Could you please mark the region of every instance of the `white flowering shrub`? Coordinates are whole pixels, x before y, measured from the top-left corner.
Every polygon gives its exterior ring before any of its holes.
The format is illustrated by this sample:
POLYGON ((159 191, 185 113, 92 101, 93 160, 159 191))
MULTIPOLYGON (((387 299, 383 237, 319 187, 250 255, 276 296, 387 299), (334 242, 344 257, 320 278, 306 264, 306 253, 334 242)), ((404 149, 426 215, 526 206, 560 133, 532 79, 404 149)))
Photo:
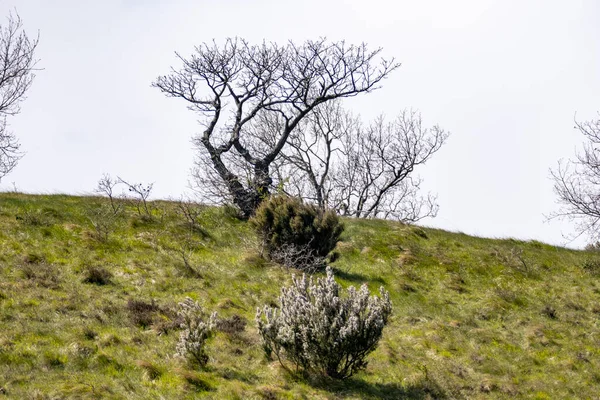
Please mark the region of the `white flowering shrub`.
POLYGON ((335 280, 331 268, 327 267, 325 278, 320 278, 314 283, 312 276, 308 281, 305 274, 299 280, 293 275, 291 287, 283 287, 279 298, 281 306, 279 310, 268 306, 257 310, 256 319, 264 348, 268 356, 274 355, 285 368, 285 359, 294 364, 297 370, 301 369, 308 372, 314 372, 335 378, 344 379, 367 366, 366 356, 375 349, 392 310, 389 294, 382 286, 380 290, 381 297, 370 296, 366 283, 358 290, 350 286, 345 297, 341 296, 342 288, 335 280))
POLYGON ((194 301, 190 298, 186 298, 183 302, 179 303, 180 309, 177 313, 182 320, 181 326, 184 330, 180 335, 179 341, 176 348, 176 355, 197 363, 201 366, 205 365, 208 360, 205 349, 206 340, 214 335, 217 322, 217 313, 213 312, 206 320, 206 315, 199 303, 194 301))

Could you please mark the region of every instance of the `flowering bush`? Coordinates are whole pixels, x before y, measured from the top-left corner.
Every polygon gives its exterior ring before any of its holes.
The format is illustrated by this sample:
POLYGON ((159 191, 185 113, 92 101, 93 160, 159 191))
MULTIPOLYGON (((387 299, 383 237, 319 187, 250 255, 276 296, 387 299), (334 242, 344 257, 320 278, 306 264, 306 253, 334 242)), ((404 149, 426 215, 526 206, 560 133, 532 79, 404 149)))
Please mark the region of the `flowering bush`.
POLYGON ((256 319, 264 348, 268 356, 274 355, 285 368, 284 358, 293 363, 296 368, 319 373, 335 378, 344 379, 367 366, 366 356, 375 349, 392 310, 389 294, 382 286, 380 290, 381 297, 371 296, 365 283, 358 291, 352 286, 347 289, 347 296, 341 298, 342 287, 335 281, 332 270, 328 266, 326 277, 317 279, 316 284, 304 274, 300 280, 293 276, 291 287, 283 287, 279 298, 281 305, 280 310, 268 306, 257 310, 256 319))
POLYGON ((180 309, 178 314, 183 321, 181 326, 184 330, 180 335, 176 350, 176 355, 197 363, 201 366, 205 365, 208 360, 205 350, 205 344, 208 338, 212 337, 214 333, 217 321, 217 315, 215 311, 205 321, 206 316, 201 306, 190 298, 186 298, 184 302, 179 303, 180 309))

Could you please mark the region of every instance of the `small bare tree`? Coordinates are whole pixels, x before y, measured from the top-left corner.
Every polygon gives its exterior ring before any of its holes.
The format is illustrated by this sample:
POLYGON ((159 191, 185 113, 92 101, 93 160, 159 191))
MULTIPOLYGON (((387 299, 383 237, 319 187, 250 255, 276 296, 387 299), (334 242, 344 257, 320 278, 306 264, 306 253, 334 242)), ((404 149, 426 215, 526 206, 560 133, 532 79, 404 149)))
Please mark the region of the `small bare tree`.
POLYGON ((401 111, 394 121, 386 122, 382 116, 365 128, 360 128, 344 137, 341 161, 332 175, 332 192, 330 206, 336 208, 344 215, 367 218, 372 217, 394 218, 408 222, 415 222, 427 216, 436 216, 438 208, 434 197, 429 195, 424 198, 418 196, 421 180, 412 176, 415 168, 426 163, 441 147, 449 135, 437 125, 430 128, 423 126, 420 114, 414 111, 401 111))
POLYGON ((195 202, 189 199, 186 199, 182 197, 176 202, 177 208, 177 214, 183 218, 188 228, 190 233, 201 233, 204 237, 207 233, 202 226, 201 217, 202 214, 206 208, 204 205, 195 202))
POLYGON ((26 93, 31 86, 35 76, 33 72, 38 61, 33 57, 39 41, 39 36, 31 40, 22 27, 22 21, 18 14, 9 14, 7 23, 0 27, 0 179, 9 173, 17 164, 22 155, 18 141, 14 133, 8 130, 7 117, 20 113, 20 104, 25 98, 26 93))
POLYGON ((288 141, 290 136, 299 123, 321 104, 340 98, 350 97, 376 90, 384 78, 400 65, 392 60, 379 59, 380 49, 370 51, 365 44, 348 46, 344 41, 331 43, 323 39, 307 41, 300 45, 290 42, 283 46, 264 42, 259 45, 250 45, 245 39, 226 39, 223 47, 211 42, 197 46, 195 54, 188 58, 177 55, 184 67, 158 79, 152 84, 168 96, 186 99, 190 109, 200 115, 204 130, 194 141, 204 154, 204 158, 221 180, 234 204, 239 207, 246 217, 251 216, 273 183, 270 168, 288 141), (263 141, 270 146, 254 147, 252 132, 259 132, 261 119, 281 121, 272 140, 263 141), (236 174, 230 160, 243 160, 247 177, 236 174))
MULTIPOLYGON (((340 101, 334 101, 322 105, 316 108, 314 113, 304 120, 292 134, 287 146, 274 165, 275 173, 279 187, 288 194, 313 202, 323 209, 331 206, 330 201, 334 191, 332 183, 332 178, 344 155, 344 142, 346 138, 356 133, 360 124, 359 119, 343 109, 340 101)), ((265 123, 265 130, 269 130, 271 124, 265 123)))
POLYGON ((557 169, 550 172, 554 181, 554 188, 561 206, 560 210, 550 215, 550 219, 555 218, 565 218, 576 223, 577 237, 584 234, 588 234, 592 240, 600 240, 600 112, 598 118, 589 121, 581 122, 576 121, 575 126, 587 139, 582 152, 577 153, 575 159, 567 161, 560 160, 557 169))
POLYGON ((145 185, 140 183, 131 184, 119 177, 118 178, 118 182, 123 184, 127 186, 127 190, 131 195, 134 200, 137 209, 138 215, 147 217, 151 217, 151 213, 148 204, 148 199, 151 194, 153 187, 153 183, 145 185))
POLYGON ((110 201, 110 204, 113 214, 116 215, 122 210, 122 204, 119 200, 117 195, 116 197, 114 190, 119 183, 120 183, 118 179, 114 179, 109 175, 105 173, 98 182, 97 189, 96 187, 95 192, 101 195, 108 197, 110 201))
POLYGON ((94 232, 91 236, 99 242, 107 242, 110 236, 115 230, 117 226, 117 222, 118 214, 115 213, 113 209, 105 205, 101 205, 98 207, 90 207, 86 209, 86 213, 94 228, 94 232))

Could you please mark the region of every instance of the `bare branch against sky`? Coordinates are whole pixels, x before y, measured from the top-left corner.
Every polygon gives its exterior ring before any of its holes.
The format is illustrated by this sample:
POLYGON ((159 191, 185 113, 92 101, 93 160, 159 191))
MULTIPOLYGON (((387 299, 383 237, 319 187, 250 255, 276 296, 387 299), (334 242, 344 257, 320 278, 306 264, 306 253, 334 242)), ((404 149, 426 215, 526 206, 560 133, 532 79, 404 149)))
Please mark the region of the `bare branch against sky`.
POLYGON ((290 136, 304 119, 308 118, 316 108, 329 102, 368 93, 380 88, 383 80, 400 65, 392 58, 388 60, 380 56, 381 48, 370 49, 365 43, 354 45, 342 41, 332 42, 322 38, 297 44, 291 41, 281 45, 274 43, 251 44, 242 38, 228 38, 222 43, 204 43, 196 47, 195 53, 189 57, 177 55, 183 66, 168 75, 161 76, 152 84, 167 96, 186 100, 189 109, 199 115, 202 132, 194 140, 201 151, 207 153, 214 169, 227 188, 229 196, 246 218, 251 216, 272 185, 271 166, 288 144, 290 136), (230 152, 236 152, 248 166, 250 180, 245 180, 228 166, 224 158, 230 152), (268 133, 260 125, 261 120, 278 121, 268 133), (251 148, 252 138, 260 140, 260 150, 251 148))
POLYGON ((18 115, 21 110, 20 106, 32 84, 35 76, 33 72, 37 63, 35 52, 39 41, 37 37, 30 38, 24 30, 22 21, 19 15, 15 13, 9 13, 7 19, 0 27, 0 179, 13 170, 21 157, 20 146, 16 135, 8 128, 7 117, 18 115))

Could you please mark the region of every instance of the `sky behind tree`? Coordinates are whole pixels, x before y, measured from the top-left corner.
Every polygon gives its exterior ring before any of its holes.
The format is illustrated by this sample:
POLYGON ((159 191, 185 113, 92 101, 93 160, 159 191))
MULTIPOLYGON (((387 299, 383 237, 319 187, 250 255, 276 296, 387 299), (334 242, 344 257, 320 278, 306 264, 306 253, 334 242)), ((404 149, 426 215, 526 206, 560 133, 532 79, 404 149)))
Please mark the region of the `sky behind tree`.
MULTIPOLYGON (((427 225, 484 236, 535 239, 556 244, 566 244, 563 235, 573 232, 569 222, 545 222, 544 215, 558 209, 549 174, 560 158, 571 158, 584 139, 573 127, 575 114, 582 120, 593 118, 600 109, 600 3, 593 0, 569 1, 496 1, 490 0, 432 1, 187 1, 106 0, 101 2, 73 0, 11 0, 0 2, 2 17, 16 9, 30 35, 40 32, 39 71, 20 115, 8 121, 27 153, 15 170, 0 183, 1 190, 15 187, 26 192, 90 194, 103 172, 138 182, 155 182, 154 196, 163 198, 180 196, 187 188, 194 157, 191 137, 201 129, 183 101, 167 98, 149 85, 159 75, 168 73, 171 66, 180 66, 174 52, 190 56, 195 45, 236 35, 254 43, 299 41, 324 37, 383 48, 383 57, 394 57, 403 65, 386 79, 381 90, 346 101, 346 106, 367 120, 382 114, 393 118, 402 108, 420 109, 425 123, 438 124, 452 133, 446 145, 418 173, 424 180, 424 189, 437 193, 440 207, 439 217, 423 222, 427 225)), ((582 247, 587 241, 582 237, 569 245, 582 247)))

